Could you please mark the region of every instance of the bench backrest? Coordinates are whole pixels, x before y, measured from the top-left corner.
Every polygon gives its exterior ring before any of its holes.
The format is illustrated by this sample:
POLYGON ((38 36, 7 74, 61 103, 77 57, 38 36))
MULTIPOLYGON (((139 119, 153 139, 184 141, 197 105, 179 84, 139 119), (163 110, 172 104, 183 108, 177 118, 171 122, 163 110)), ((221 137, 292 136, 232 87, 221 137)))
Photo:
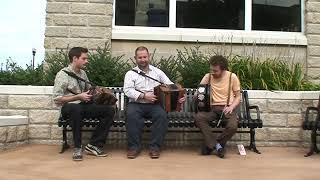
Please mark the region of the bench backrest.
MULTIPOLYGON (((122 87, 111 87, 108 89, 111 89, 114 93, 116 97, 118 100, 116 105, 117 105, 119 113, 117 114, 121 117, 118 118, 124 118, 124 113, 128 102, 128 98, 125 95, 122 87)), ((249 107, 248 94, 245 90, 241 92, 241 102, 237 110, 237 113, 240 119, 248 119, 250 115, 249 112, 249 107)), ((184 104, 183 105, 182 112, 195 112, 195 108, 194 104, 193 97, 196 91, 196 89, 186 89, 186 95, 185 93, 186 100, 184 104)))

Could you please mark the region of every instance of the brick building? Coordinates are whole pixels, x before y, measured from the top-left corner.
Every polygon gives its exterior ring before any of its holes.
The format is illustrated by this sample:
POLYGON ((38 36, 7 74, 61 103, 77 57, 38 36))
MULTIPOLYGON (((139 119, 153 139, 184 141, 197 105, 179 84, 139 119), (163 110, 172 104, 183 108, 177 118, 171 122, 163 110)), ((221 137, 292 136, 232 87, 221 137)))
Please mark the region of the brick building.
POLYGON ((260 56, 279 56, 294 57, 295 61, 303 63, 306 67, 306 74, 315 80, 320 74, 320 0, 294 0, 286 1, 264 0, 149 0, 47 0, 47 8, 45 42, 45 47, 47 52, 70 46, 85 46, 92 49, 102 46, 107 42, 111 44, 113 54, 131 57, 136 45, 147 45, 150 49, 157 48, 157 56, 167 56, 175 53, 177 49, 200 44, 203 49, 210 52, 214 48, 219 49, 223 44, 225 51, 239 54, 255 52, 261 52, 260 56))

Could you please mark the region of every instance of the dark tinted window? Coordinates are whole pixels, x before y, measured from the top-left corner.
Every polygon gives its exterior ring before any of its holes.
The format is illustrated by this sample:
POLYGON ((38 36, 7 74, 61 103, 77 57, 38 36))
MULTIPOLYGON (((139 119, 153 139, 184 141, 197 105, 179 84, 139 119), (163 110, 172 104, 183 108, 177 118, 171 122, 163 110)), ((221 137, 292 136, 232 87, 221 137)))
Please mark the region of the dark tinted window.
POLYGON ((285 0, 287 1, 281 0, 253 0, 252 19, 252 29, 255 30, 281 31, 297 32, 301 32, 301 7, 300 0, 285 0))
POLYGON ((177 0, 176 21, 177 27, 182 28, 194 28, 217 29, 244 29, 244 6, 245 0, 184 0, 177 0))
POLYGON ((162 27, 168 27, 169 17, 169 0, 116 0, 115 25, 124 26, 141 26, 162 27))

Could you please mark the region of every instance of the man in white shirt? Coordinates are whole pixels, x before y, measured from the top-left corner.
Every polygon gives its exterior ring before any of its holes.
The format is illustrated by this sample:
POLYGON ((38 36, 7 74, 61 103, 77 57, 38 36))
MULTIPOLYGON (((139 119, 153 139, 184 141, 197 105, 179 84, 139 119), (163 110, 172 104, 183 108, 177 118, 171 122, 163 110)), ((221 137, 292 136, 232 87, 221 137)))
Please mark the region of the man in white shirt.
MULTIPOLYGON (((165 84, 173 84, 173 82, 167 77, 163 71, 149 64, 150 62, 150 55, 148 50, 146 47, 140 46, 135 51, 135 58, 137 66, 126 73, 124 83, 124 91, 130 102, 129 103, 127 109, 127 120, 126 124, 128 141, 128 151, 127 156, 129 159, 133 159, 137 157, 141 150, 141 135, 144 125, 144 118, 151 118, 152 123, 151 132, 151 140, 149 148, 150 148, 149 154, 152 159, 159 158, 160 154, 160 149, 167 131, 168 122, 166 113, 160 105, 153 103, 157 100, 157 96, 154 95, 154 88, 161 83, 139 74, 141 72, 165 84)), ((178 102, 183 103, 186 99, 182 98, 178 102)))

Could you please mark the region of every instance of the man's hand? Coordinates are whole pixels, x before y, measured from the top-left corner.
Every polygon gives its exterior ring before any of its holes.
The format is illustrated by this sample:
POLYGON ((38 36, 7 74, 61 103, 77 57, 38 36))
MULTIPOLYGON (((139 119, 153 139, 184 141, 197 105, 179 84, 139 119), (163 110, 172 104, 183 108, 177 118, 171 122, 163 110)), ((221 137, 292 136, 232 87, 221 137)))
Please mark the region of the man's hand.
POLYGON ((99 94, 103 93, 103 89, 101 87, 97 86, 96 89, 97 93, 99 94))
POLYGON ((234 108, 231 106, 226 106, 223 111, 224 114, 231 114, 232 113, 234 108))
POLYGON ((151 92, 146 92, 144 96, 144 99, 150 102, 155 103, 153 102, 157 101, 157 96, 156 96, 151 92))
POLYGON ((177 101, 181 104, 183 104, 186 100, 185 96, 181 98, 177 101))
POLYGON ((89 90, 87 91, 77 95, 81 101, 87 102, 91 100, 92 96, 92 95, 89 94, 89 90))

